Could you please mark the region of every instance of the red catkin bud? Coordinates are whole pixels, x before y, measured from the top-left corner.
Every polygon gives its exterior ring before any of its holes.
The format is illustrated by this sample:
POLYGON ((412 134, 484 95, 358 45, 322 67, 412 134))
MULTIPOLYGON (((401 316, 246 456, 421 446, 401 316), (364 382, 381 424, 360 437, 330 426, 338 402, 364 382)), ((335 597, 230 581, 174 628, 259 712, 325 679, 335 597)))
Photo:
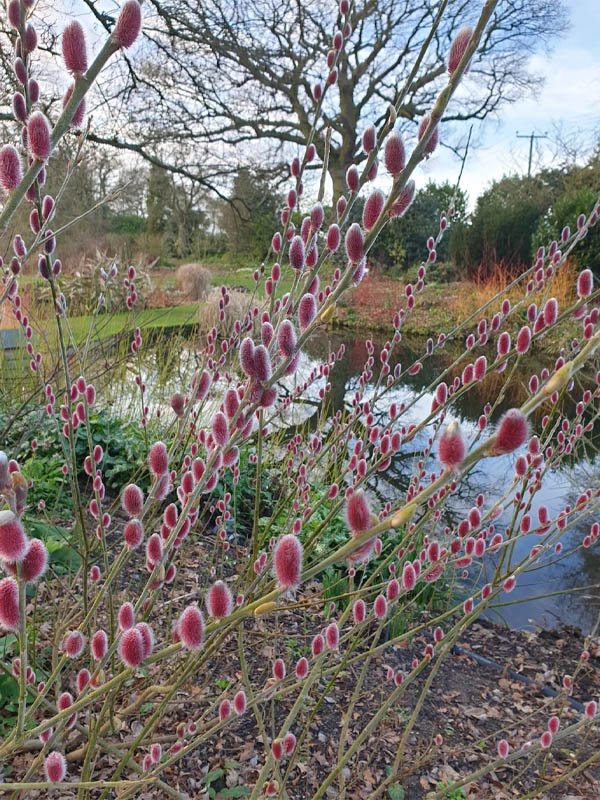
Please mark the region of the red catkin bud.
POLYGON ((245 713, 246 709, 247 701, 245 692, 242 689, 235 694, 233 704, 236 714, 241 715, 245 713))
POLYGON ((520 330, 517 337, 516 346, 517 353, 521 355, 525 354, 528 350, 530 346, 531 340, 531 329, 527 326, 523 326, 520 330))
MULTIPOLYGON (((21 563, 21 572, 23 580, 27 583, 32 583, 39 579, 46 571, 48 564, 48 552, 43 542, 38 539, 31 539, 28 544, 27 551, 21 563)), ((5 568, 11 575, 16 576, 17 572, 17 563, 6 561, 5 568)))
MULTIPOLYGON (((166 474, 169 468, 168 455, 166 446, 163 442, 159 441, 152 445, 149 454, 149 464, 151 472, 158 477, 166 474)), ((132 0, 132 2, 137 2, 137 0, 132 0)))
POLYGON ((67 772, 67 765, 66 760, 62 753, 54 751, 49 753, 44 762, 44 770, 47 781, 54 783, 59 783, 65 780, 67 772))
POLYGON ((255 377, 262 383, 267 382, 270 378, 272 373, 271 360, 267 348, 261 344, 254 349, 253 364, 255 377))
MULTIPOLYGON (((347 170, 346 175, 346 181, 348 188, 351 193, 356 193, 360 186, 360 180, 358 170, 355 165, 351 165, 347 170)), ((339 206, 339 200, 338 203, 339 206)))
POLYGON ((324 218, 324 210, 322 205, 319 201, 312 207, 310 215, 311 226, 314 231, 318 231, 322 226, 324 218))
POLYGON ((67 70, 72 73, 77 74, 85 73, 87 70, 87 55, 85 37, 83 29, 80 23, 75 20, 68 24, 63 33, 62 42, 62 50, 63 56, 67 70))
POLYGON ((181 418, 184 412, 185 400, 184 396, 179 392, 175 392, 171 398, 170 404, 172 409, 177 417, 181 418))
POLYGON ((366 605, 363 599, 359 597, 355 602, 353 606, 353 618, 355 624, 360 624, 365 621, 366 615, 366 605))
POLYGON ((5 190, 10 193, 21 183, 22 177, 22 169, 20 157, 16 149, 11 145, 5 145, 0 150, 0 182, 5 190))
POLYGON ((299 679, 303 679, 307 676, 309 667, 308 661, 305 657, 301 657, 297 662, 295 672, 296 670, 296 675, 299 679))
POLYGON ((89 670, 84 668, 78 672, 77 677, 77 691, 79 695, 88 684, 91 676, 89 670))
POLYGON ((280 657, 274 661, 272 669, 273 676, 276 680, 281 681, 285 678, 286 673, 286 669, 285 662, 280 657))
POLYGON ((144 622, 139 622, 134 629, 139 631, 142 637, 143 649, 143 657, 144 659, 148 657, 152 654, 154 643, 154 635, 149 625, 144 622))
POLYGON ((135 484, 128 484, 125 488, 122 495, 122 507, 130 517, 136 517, 140 515, 142 511, 144 502, 144 498, 142 490, 135 484))
POLYGON ((228 419, 231 420, 235 415, 239 407, 239 396, 237 390, 231 387, 226 391, 223 404, 225 413, 228 419))
POLYGON ((325 644, 324 638, 321 634, 317 634, 312 640, 311 649, 313 657, 317 657, 323 652, 325 644))
POLYGON ((0 558, 13 563, 21 561, 25 558, 29 544, 27 537, 21 523, 12 511, 0 511, 0 558))
POLYGON ((99 630, 94 633, 91 642, 91 652, 95 660, 102 660, 105 656, 108 649, 108 638, 106 632, 103 630, 99 630))
POLYGON ((498 742, 497 749, 498 754, 500 758, 505 759, 509 752, 509 746, 508 742, 504 739, 503 739, 498 742))
POLYGON ((280 585, 287 589, 296 589, 300 582, 302 570, 303 550, 300 540, 293 534, 288 534, 279 538, 276 545, 273 557, 273 566, 275 575, 280 585))
POLYGON ((552 733, 549 731, 545 731, 540 738, 540 744, 543 749, 547 749, 551 747, 552 741, 552 733))
POLYGON ((317 309, 317 304, 314 295, 307 293, 301 298, 298 308, 298 319, 300 328, 303 332, 307 328, 316 315, 317 309))
POLYGON ((370 529, 371 524, 371 511, 367 499, 362 490, 357 490, 351 495, 346 504, 345 512, 347 524, 353 534, 362 533, 370 529))
POLYGON ((192 650, 198 650, 202 648, 204 637, 204 620, 202 614, 196 605, 191 605, 184 610, 179 619, 178 626, 178 631, 181 641, 185 648, 192 650))
POLYGON ((382 191, 377 189, 371 193, 366 202, 363 211, 363 227, 368 231, 374 227, 382 212, 385 202, 385 197, 382 191))
POLYGON ((345 243, 346 252, 349 262, 356 263, 360 262, 363 256, 364 244, 364 239, 362 231, 358 223, 353 223, 348 229, 346 234, 345 243))
POLYGON ((69 633, 64 640, 63 647, 64 651, 68 657, 73 658, 79 657, 83 651, 85 644, 85 639, 83 635, 80 631, 76 630, 69 633))
POLYGON ((558 732, 560 725, 560 720, 558 716, 553 716, 549 718, 547 725, 549 731, 554 735, 558 732))
POLYGON ((327 249, 331 252, 336 252, 339 247, 341 238, 340 230, 338 225, 334 223, 329 228, 327 234, 327 249))
POLYGON ((292 239, 289 250, 289 262, 293 269, 298 270, 302 270, 305 263, 305 247, 304 242, 301 236, 296 235, 292 239))
POLYGON ((590 296, 593 290, 593 272, 589 269, 585 269, 579 273, 577 280, 577 295, 581 300, 590 296))
POLYGON ((404 565, 402 575, 402 586, 405 591, 410 591, 415 588, 416 582, 416 575, 414 567, 411 562, 406 562, 404 565))
POLYGON ((229 440, 229 429, 226 416, 221 412, 217 412, 214 417, 212 423, 212 431, 215 442, 221 447, 226 445, 229 440))
POLYGON ((529 430, 527 421, 525 417, 519 409, 511 409, 504 414, 500 421, 498 429, 493 440, 492 451, 492 455, 496 455, 506 454, 512 452, 523 444, 527 439, 529 430))
MULTIPOLYGON (((71 120, 70 127, 76 129, 81 127, 85 114, 86 104, 84 97, 80 102, 74 112, 71 120)), ((73 93, 74 85, 72 85, 66 90, 62 103, 63 109, 66 107, 73 93)))
POLYGON ((152 763, 154 764, 158 763, 161 759, 162 755, 162 747, 160 743, 153 743, 150 750, 150 755, 152 763))
POLYGON ((136 40, 141 30, 142 20, 141 9, 137 0, 127 0, 122 7, 117 23, 112 33, 112 40, 118 48, 129 48, 136 40))
POLYGON ((240 364, 245 374, 249 377, 255 377, 254 362, 254 352, 255 348, 252 339, 249 337, 245 337, 241 343, 240 348, 240 364))
POLYGON ((375 616, 378 620, 382 620, 386 617, 387 613, 387 601, 384 595, 381 594, 377 596, 374 605, 374 612, 375 616))
POLYGON ((554 298, 549 298, 546 302, 542 311, 544 322, 547 327, 554 325, 557 319, 558 315, 558 301, 554 298))
POLYGON ((231 703, 227 698, 221 701, 219 708, 219 718, 221 722, 222 722, 229 718, 231 714, 231 703))
POLYGON ((278 334, 278 346, 281 354, 288 358, 292 357, 295 353, 297 340, 293 325, 290 320, 283 320, 279 327, 278 334))
MULTIPOLYGON (((439 136, 437 124, 430 135, 425 148, 424 153, 426 157, 433 153, 437 146, 439 138, 439 136)), ((431 119, 431 115, 427 114, 422 119, 418 129, 418 140, 421 141, 429 124, 431 119)))
POLYGON ((206 604, 208 612, 212 618, 221 619, 227 617, 231 614, 233 607, 233 597, 228 587, 223 581, 219 580, 212 585, 207 594, 206 599, 206 604))
POLYGON ((123 535, 127 546, 129 550, 138 548, 142 544, 144 533, 143 526, 140 520, 136 519, 132 519, 126 524, 123 535))
POLYGON ((466 445, 457 422, 451 422, 444 431, 440 438, 438 452, 438 456, 441 463, 448 469, 455 469, 461 464, 465 457, 466 453, 466 445))
POLYGON ((401 190, 398 196, 392 205, 389 212, 391 217, 402 217, 411 205, 414 199, 416 191, 416 186, 415 181, 411 179, 407 183, 405 187, 401 190))
POLYGON ((45 161, 49 158, 51 150, 50 131, 50 125, 45 115, 40 111, 36 111, 31 114, 27 123, 27 130, 28 148, 32 156, 40 161, 45 161))
POLYGON ((161 561, 163 553, 162 541, 160 536, 157 532, 150 536, 146 545, 146 559, 152 567, 161 561))
POLYGON ((130 602, 126 602, 121 605, 118 614, 118 622, 120 631, 124 631, 134 627, 135 623, 135 612, 133 604, 130 602))
POLYGON ((451 76, 454 73, 458 67, 466 50, 474 30, 468 25, 460 29, 453 41, 450 50, 448 62, 448 71, 451 76))
POLYGON ((141 631, 137 628, 130 628, 123 633, 120 640, 118 649, 120 658, 127 667, 134 668, 143 662, 144 658, 144 643, 141 631))
POLYGON ((281 759, 283 755, 283 743, 279 740, 275 740, 272 744, 271 751, 273 758, 277 761, 281 759))
POLYGON ((480 381, 485 377, 487 368, 487 358, 483 355, 477 358, 474 364, 474 376, 475 380, 480 381))
POLYGON ((296 737, 292 732, 288 732, 284 737, 283 742, 283 748, 287 756, 290 756, 293 752, 295 748, 296 744, 296 737))
POLYGON ((7 11, 8 11, 8 19, 11 27, 17 30, 21 27, 21 15, 20 4, 19 0, 10 0, 7 11))
POLYGON ((375 148, 376 142, 376 131, 374 125, 369 125, 366 129, 363 134, 362 140, 362 144, 364 152, 368 154, 375 148))
POLYGON ((507 355, 510 350, 511 345, 511 341, 510 334, 505 331, 500 336, 497 343, 497 352, 500 357, 507 355))
POLYGON ((389 135, 386 140, 384 148, 384 160, 385 166, 389 173, 395 176, 404 170, 406 157, 404 144, 400 133, 394 130, 389 135))
POLYGON ((338 648, 339 642, 339 630, 338 626, 336 622, 331 622, 327 627, 325 633, 325 640, 329 649, 334 650, 338 648))
POLYGON ((17 631, 19 627, 19 605, 18 586, 15 580, 11 576, 0 580, 0 622, 8 631, 17 631))

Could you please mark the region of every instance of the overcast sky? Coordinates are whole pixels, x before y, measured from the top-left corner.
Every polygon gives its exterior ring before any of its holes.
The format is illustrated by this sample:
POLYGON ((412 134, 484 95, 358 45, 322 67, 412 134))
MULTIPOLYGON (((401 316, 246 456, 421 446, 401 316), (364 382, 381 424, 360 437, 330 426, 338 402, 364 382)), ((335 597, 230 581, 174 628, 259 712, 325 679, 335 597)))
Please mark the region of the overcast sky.
MULTIPOLYGON (((477 122, 479 145, 468 158, 461 184, 468 193, 471 206, 476 197, 493 180, 506 174, 527 173, 529 140, 516 138, 517 131, 523 135, 548 133, 549 139, 537 141, 534 153, 534 168, 551 163, 556 149, 556 128, 560 128, 565 136, 579 140, 582 147, 587 148, 600 137, 600 0, 565 0, 570 12, 571 28, 546 56, 535 56, 531 63, 534 71, 545 77, 545 85, 537 99, 528 98, 503 108, 500 121, 477 122)), ((459 169, 457 159, 441 149, 422 169, 423 178, 455 182, 459 169)))
MULTIPOLYGON (((503 105, 498 118, 475 123, 473 131, 475 146, 471 151, 460 184, 468 193, 470 207, 492 180, 500 178, 505 174, 527 173, 529 140, 517 138, 516 134, 548 134, 548 138, 535 141, 533 170, 552 163, 556 155, 558 134, 579 144, 581 157, 600 137, 600 0, 563 0, 569 11, 571 27, 547 54, 534 56, 531 61, 532 71, 544 77, 546 83, 537 98, 528 97, 511 105, 503 105)), ((461 165, 456 156, 440 146, 433 157, 419 168, 415 177, 419 188, 429 180, 455 182, 461 165)), ((74 0, 62 0, 67 8, 75 11, 84 24, 91 23, 90 14, 82 13, 82 5, 74 0)), ((99 5, 115 14, 119 3, 115 0, 101 0, 99 5)), ((90 43, 94 42, 97 22, 88 30, 90 43)))

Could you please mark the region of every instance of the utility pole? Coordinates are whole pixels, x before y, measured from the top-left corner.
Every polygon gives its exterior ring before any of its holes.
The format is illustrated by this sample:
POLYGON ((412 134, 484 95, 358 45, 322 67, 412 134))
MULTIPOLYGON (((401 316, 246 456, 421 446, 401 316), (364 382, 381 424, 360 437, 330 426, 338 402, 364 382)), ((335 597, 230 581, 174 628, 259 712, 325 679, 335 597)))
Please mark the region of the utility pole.
POLYGON ((529 154, 528 167, 528 178, 532 177, 531 176, 531 170, 533 149, 534 139, 540 139, 547 138, 547 132, 542 135, 537 135, 533 132, 529 135, 519 135, 517 130, 517 138, 524 138, 530 140, 529 154))

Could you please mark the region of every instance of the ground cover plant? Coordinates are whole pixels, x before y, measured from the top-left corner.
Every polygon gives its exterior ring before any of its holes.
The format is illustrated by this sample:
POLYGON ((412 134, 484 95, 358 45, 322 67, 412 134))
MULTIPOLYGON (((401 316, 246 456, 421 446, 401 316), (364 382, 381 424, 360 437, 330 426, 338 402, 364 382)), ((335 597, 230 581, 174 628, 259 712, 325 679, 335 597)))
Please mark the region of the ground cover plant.
MULTIPOLYGON (((460 723, 470 713, 456 688, 449 663, 466 630, 486 631, 479 619, 543 564, 566 556, 565 535, 583 531, 574 549, 597 547, 600 485, 595 474, 558 513, 535 501, 549 475, 576 452, 592 453, 600 392, 598 294, 589 267, 572 276, 571 292, 560 283, 570 254, 598 221, 599 199, 539 250, 534 263, 463 319, 428 338, 417 358, 401 365, 395 360, 405 321, 415 313, 438 247, 453 219, 452 201, 424 245, 423 262, 389 321, 389 338, 381 348, 366 340, 364 366, 346 410, 305 420, 302 405, 326 400, 344 345, 306 375, 298 371, 301 355, 312 335, 332 317, 337 303, 365 279, 367 254, 386 225, 399 225, 414 197, 417 168, 438 146, 439 125, 480 46, 498 2, 486 0, 474 27, 464 26, 448 47, 446 83, 420 125, 418 139, 410 149, 394 124, 449 3, 441 3, 407 81, 381 124, 364 130, 362 165, 348 167, 345 194, 334 198, 338 221, 324 225, 325 154, 319 191, 296 226, 306 168, 317 158, 313 139, 344 48, 353 35, 349 0, 341 0, 324 82, 313 85, 313 124, 301 156, 291 160, 289 189, 268 260, 253 271, 250 289, 235 299, 224 286, 212 300, 216 323, 198 340, 195 375, 172 392, 167 408, 151 404, 142 362, 146 334, 136 325, 136 267, 114 264, 98 273, 103 286, 85 336, 73 334, 61 281, 60 247, 71 227, 53 229, 53 214, 69 182, 53 197, 43 189, 53 150, 71 127, 79 131, 78 149, 86 148, 85 96, 103 67, 134 44, 144 21, 138 0, 126 0, 110 35, 90 63, 82 25, 69 20, 61 38, 65 68, 74 78, 53 124, 37 106, 46 88, 36 77, 37 38, 29 0, 11 0, 7 8, 15 55, 15 141, 0 148, 0 181, 5 193, 0 224, 6 247, 1 302, 23 331, 30 375, 26 403, 19 391, 1 418, 4 441, 0 457, 0 595, 2 735, 3 791, 10 797, 329 797, 405 798, 412 778, 448 759, 446 727, 415 743, 414 733, 431 697, 457 707, 453 751, 460 769, 438 771, 434 784, 409 789, 415 797, 494 797, 564 797, 564 787, 595 768, 599 759, 597 701, 592 690, 600 656, 595 627, 574 651, 556 649, 561 676, 556 689, 522 703, 521 694, 475 739, 460 723), (118 281, 125 291, 122 337, 129 337, 127 367, 135 377, 131 403, 135 425, 114 421, 102 406, 100 375, 111 354, 94 346, 105 295, 118 281), (503 458, 505 480, 499 497, 474 491, 464 515, 448 524, 445 507, 476 467, 503 458), (458 356, 409 404, 393 402, 394 389, 450 341, 461 343, 458 356), (551 334, 559 344, 527 379, 526 400, 499 414, 513 378, 531 347, 551 334), (413 459, 409 484, 388 500, 369 488, 403 450, 413 459), (29 266, 47 282, 54 313, 44 320, 22 300, 21 275, 29 266), (477 429, 468 436, 452 413, 455 402, 470 391, 483 397, 477 429), (468 581, 469 573, 494 554, 494 570, 484 586, 468 581), (362 187, 368 188, 361 222, 347 223, 362 187), (30 227, 14 231, 11 221, 20 208, 27 208, 30 227), (389 175, 388 192, 370 186, 379 169, 389 175), (525 557, 515 545, 534 535, 525 557), (578 334, 560 337, 576 321, 578 334), (326 751, 313 750, 315 735, 326 751), (561 284, 560 305, 552 287, 561 284)), ((175 379, 180 374, 176 351, 166 365, 175 379)))

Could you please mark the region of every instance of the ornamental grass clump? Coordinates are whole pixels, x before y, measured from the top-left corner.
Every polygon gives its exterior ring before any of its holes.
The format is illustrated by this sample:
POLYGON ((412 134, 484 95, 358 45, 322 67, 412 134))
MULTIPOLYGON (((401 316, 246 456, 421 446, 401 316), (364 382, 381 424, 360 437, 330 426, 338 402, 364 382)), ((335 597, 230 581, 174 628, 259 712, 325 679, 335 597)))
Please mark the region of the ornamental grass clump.
MULTIPOLYGON (((115 374, 94 337, 99 313, 91 314, 89 335, 80 340, 70 323, 60 250, 71 226, 59 223, 61 197, 46 181, 60 140, 83 123, 86 96, 111 57, 134 71, 146 5, 127 0, 94 56, 79 21, 67 20, 60 44, 66 90, 62 106, 50 102, 54 88, 39 62, 32 3, 10 0, 7 15, 14 46, 14 139, 0 147, 1 229, 5 235, 1 301, 22 333, 37 427, 22 433, 32 447, 29 459, 8 439, 0 456, 0 622, 14 717, 2 729, 0 748, 5 792, 92 798, 180 798, 211 791, 217 770, 222 797, 399 797, 415 776, 445 775, 430 798, 451 797, 482 779, 532 798, 553 781, 571 782, 579 773, 573 761, 554 770, 554 760, 581 747, 583 765, 597 728, 597 700, 584 695, 597 664, 592 634, 582 640, 582 654, 547 694, 514 700, 510 715, 489 718, 484 741, 474 744, 462 728, 448 749, 441 732, 420 729, 435 683, 456 668, 455 647, 483 614, 519 600, 539 567, 598 545, 600 496, 597 471, 582 472, 568 502, 543 500, 554 470, 588 450, 600 396, 598 291, 586 266, 567 294, 552 287, 577 245, 598 221, 597 202, 513 280, 509 300, 505 289, 451 330, 438 330, 414 350, 400 349, 406 320, 419 311, 428 275, 455 214, 452 200, 427 238, 414 280, 395 301, 386 342, 365 341, 363 368, 335 413, 324 413, 347 347, 330 343, 328 356, 313 360, 307 346, 356 284, 366 285, 370 250, 386 226, 398 226, 416 195, 425 158, 431 166, 458 88, 472 63, 486 65, 486 35, 497 3, 484 2, 479 18, 450 41, 437 96, 430 98, 412 138, 398 124, 415 73, 389 108, 374 110, 355 163, 344 165, 347 192, 326 203, 304 186, 309 168, 328 173, 320 132, 344 87, 338 65, 353 52, 352 7, 342 0, 320 81, 301 75, 311 94, 310 134, 290 161, 290 178, 267 260, 255 268, 253 292, 236 294, 223 287, 208 294, 187 370, 182 353, 168 354, 169 389, 159 401, 151 398, 158 356, 147 374, 142 368, 146 347, 133 265, 100 272, 103 298, 115 281, 123 281, 125 368, 134 375, 133 420, 139 436, 122 464, 113 432, 95 424, 115 374), (48 319, 29 302, 23 273, 40 275, 53 301, 48 319), (432 359, 453 342, 458 352, 421 390, 417 384, 432 359), (502 464, 497 492, 476 483, 490 463, 502 464), (51 503, 35 494, 47 469, 60 489, 51 503), (477 425, 459 423, 458 401, 466 395, 477 411, 477 425), (43 420, 59 444, 58 467, 48 455, 43 420), (518 368, 524 395, 520 403, 511 382, 518 368), (551 357, 537 345, 561 340, 551 357), (385 189, 372 186, 381 162, 385 189), (315 743, 327 742, 325 765, 315 743), (366 200, 361 217, 355 205, 362 193, 366 200), (524 356, 536 351, 535 370, 524 356), (380 491, 386 477, 394 491, 380 491)), ((430 48, 444 48, 437 18, 415 65, 426 64, 430 48)), ((72 169, 78 168, 88 145, 82 132, 72 169)), ((21 423, 25 408, 15 399, 10 425, 21 423)), ((466 713, 462 695, 454 701, 460 717, 466 713)))

